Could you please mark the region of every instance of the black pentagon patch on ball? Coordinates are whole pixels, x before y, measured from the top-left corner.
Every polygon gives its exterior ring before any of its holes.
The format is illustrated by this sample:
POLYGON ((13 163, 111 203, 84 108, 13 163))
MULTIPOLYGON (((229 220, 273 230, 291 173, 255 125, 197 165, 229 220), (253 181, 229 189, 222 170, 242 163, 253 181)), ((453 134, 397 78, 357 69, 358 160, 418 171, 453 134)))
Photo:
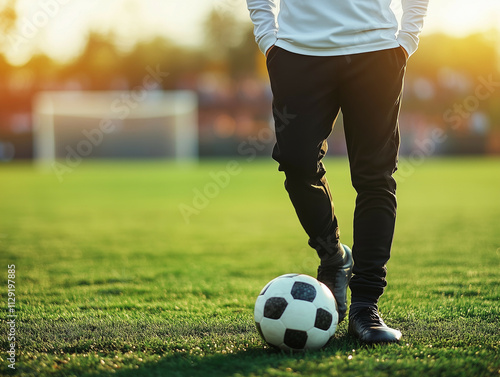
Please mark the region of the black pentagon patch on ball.
POLYGON ((332 323, 333 319, 333 317, 331 313, 323 309, 320 308, 317 310, 315 323, 314 325, 315 327, 325 331, 329 329, 332 323))
POLYGON ((302 300, 312 302, 315 298, 317 293, 315 287, 310 284, 302 282, 295 282, 292 288, 291 293, 294 299, 302 300))
POLYGON ((264 317, 271 319, 279 319, 282 315, 288 305, 287 300, 281 297, 272 297, 267 300, 264 307, 264 317))
POLYGON ((307 332, 304 331, 287 329, 285 332, 284 339, 284 344, 289 347, 295 349, 302 349, 305 347, 307 340, 307 332))

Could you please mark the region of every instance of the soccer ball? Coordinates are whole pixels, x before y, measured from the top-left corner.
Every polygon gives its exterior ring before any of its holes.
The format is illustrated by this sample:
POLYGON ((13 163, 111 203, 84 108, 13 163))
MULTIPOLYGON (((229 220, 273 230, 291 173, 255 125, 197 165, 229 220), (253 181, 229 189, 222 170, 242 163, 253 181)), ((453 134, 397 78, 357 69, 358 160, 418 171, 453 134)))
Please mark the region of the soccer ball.
POLYGON ((327 286, 310 276, 302 274, 287 274, 278 277, 269 282, 261 291, 255 303, 254 316, 257 329, 261 336, 269 345, 284 350, 292 350, 321 349, 335 333, 338 322, 338 315, 335 298, 327 286))

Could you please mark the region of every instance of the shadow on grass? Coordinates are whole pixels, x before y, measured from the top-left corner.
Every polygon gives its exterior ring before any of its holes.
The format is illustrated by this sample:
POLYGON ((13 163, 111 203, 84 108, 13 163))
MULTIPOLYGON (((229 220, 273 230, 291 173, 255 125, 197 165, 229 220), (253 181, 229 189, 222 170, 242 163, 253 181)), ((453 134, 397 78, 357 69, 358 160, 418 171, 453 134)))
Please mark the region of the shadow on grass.
MULTIPOLYGON (((113 373, 114 376, 126 377, 139 376, 198 377, 224 377, 236 375, 241 376, 260 376, 271 370, 285 369, 291 361, 301 361, 320 362, 325 358, 336 354, 343 355, 353 349, 359 348, 361 344, 347 334, 335 338, 323 349, 319 351, 288 353, 268 348, 257 347, 228 354, 216 353, 202 356, 181 354, 162 357, 159 361, 143 364, 139 369, 127 370, 118 370, 113 373)), ((93 374, 88 377, 97 377, 99 374, 93 374)))

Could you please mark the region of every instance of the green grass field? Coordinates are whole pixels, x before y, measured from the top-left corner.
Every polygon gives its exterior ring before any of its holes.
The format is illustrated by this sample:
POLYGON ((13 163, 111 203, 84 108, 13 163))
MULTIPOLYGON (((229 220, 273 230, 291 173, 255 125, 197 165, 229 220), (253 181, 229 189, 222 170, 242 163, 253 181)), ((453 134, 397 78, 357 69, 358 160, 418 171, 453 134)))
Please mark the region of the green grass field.
MULTIPOLYGON (((241 161, 225 188, 217 187, 211 174, 227 170, 226 161, 203 162, 199 167, 181 169, 164 162, 84 162, 60 184, 54 174, 37 174, 29 164, 0 165, 0 289, 2 321, 0 327, 0 375, 30 376, 344 376, 498 376, 500 372, 500 294, 498 290, 500 261, 500 159, 430 159, 417 167, 402 164, 399 182, 399 211, 392 258, 389 263, 388 288, 380 303, 380 310, 387 323, 402 330, 404 338, 400 345, 366 347, 347 335, 347 323, 341 323, 332 342, 322 351, 294 354, 278 353, 264 346, 253 325, 253 303, 264 283, 283 273, 298 272, 315 275, 318 259, 308 245, 283 188, 283 176, 272 161, 241 161), (7 281, 9 264, 16 264, 16 371, 8 369, 7 281), (194 207, 188 223, 179 208, 194 207), (204 202, 196 190, 205 190, 214 197, 204 202)), ((355 194, 350 184, 346 160, 333 159, 326 162, 344 243, 352 244, 352 216, 355 194)))

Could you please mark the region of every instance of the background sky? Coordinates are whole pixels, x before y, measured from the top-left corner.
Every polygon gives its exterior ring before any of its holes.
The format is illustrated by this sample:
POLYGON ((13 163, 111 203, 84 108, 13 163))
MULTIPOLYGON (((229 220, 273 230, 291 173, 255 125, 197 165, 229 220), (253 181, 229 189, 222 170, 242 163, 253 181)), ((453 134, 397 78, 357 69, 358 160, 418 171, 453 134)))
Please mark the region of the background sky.
MULTIPOLYGON (((33 52, 42 51, 55 58, 65 60, 77 55, 85 44, 89 30, 115 33, 122 48, 126 49, 132 47, 137 40, 149 38, 154 35, 166 36, 179 44, 195 46, 203 41, 203 21, 210 10, 214 8, 224 11, 233 11, 244 26, 250 22, 245 0, 18 0, 18 29, 11 37, 7 47, 7 55, 10 61, 20 64, 27 60, 33 52)), ((475 32, 492 30, 500 25, 500 0, 430 0, 429 12, 423 33, 444 32, 458 37, 475 32)))

